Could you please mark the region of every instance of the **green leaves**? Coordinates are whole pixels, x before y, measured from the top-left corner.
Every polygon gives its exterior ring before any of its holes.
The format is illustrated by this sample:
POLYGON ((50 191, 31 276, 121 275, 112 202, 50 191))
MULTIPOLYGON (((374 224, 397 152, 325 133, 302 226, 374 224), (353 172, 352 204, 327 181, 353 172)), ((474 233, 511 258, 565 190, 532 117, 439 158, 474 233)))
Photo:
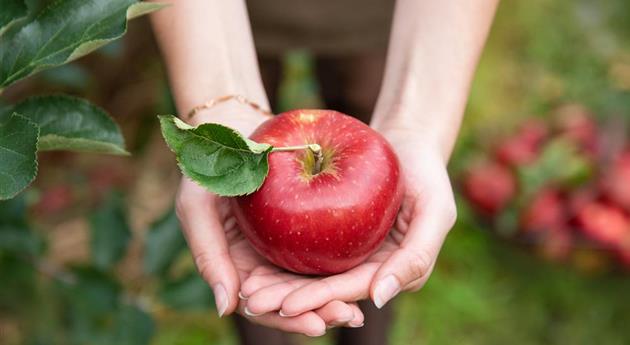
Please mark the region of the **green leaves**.
POLYGON ((262 184, 268 173, 268 156, 272 149, 270 145, 257 143, 245 138, 239 133, 227 127, 214 123, 203 124, 197 127, 192 127, 171 115, 159 116, 163 135, 169 147, 176 155, 180 168, 185 175, 216 194, 224 196, 233 196, 249 194, 255 192, 262 184))
POLYGON ((162 274, 166 272, 176 258, 186 247, 186 243, 181 231, 179 222, 175 213, 174 209, 170 209, 162 218, 152 225, 147 235, 145 245, 144 268, 145 272, 152 274, 162 274))
POLYGON ((564 139, 554 139, 546 145, 540 157, 532 164, 521 167, 517 170, 524 199, 528 199, 537 191, 546 184, 550 184, 568 186, 574 186, 579 185, 588 179, 592 173, 593 169, 593 163, 580 154, 575 144, 564 139))
POLYGON ((3 11, 0 11, 0 35, 14 23, 22 18, 26 17, 28 10, 26 5, 23 0, 0 0, 0 7, 3 11))
MULTIPOLYGON (((127 20, 155 11, 166 5, 157 3, 139 2, 135 0, 61 0, 49 2, 38 11, 28 14, 28 7, 23 0, 0 0, 0 90, 38 71, 61 65, 87 54, 124 34, 127 28, 127 20)), ((0 108, 0 200, 14 197, 34 180, 37 171, 36 150, 66 150, 118 154, 126 154, 123 139, 117 126, 102 110, 84 100, 61 96, 30 98, 7 111, 0 108), (22 115, 9 115, 14 112, 22 115)))
POLYGON ((100 108, 83 99, 79 98, 61 95, 45 96, 32 97, 16 105, 12 111, 22 114, 40 126, 39 150, 64 150, 125 155, 128 154, 124 147, 124 140, 117 124, 100 108))
MULTIPOLYGON (((28 22, 20 26, 6 31, 0 41, 0 89, 41 70, 66 63, 87 54, 111 41, 120 37, 126 32, 128 20, 164 7, 162 4, 138 2, 134 0, 61 0, 51 2, 28 22)), ((9 7, 13 11, 16 1, 2 1, 13 4, 9 7)))
POLYGON ((29 185, 35 178, 37 170, 36 154, 40 130, 38 126, 30 120, 16 113, 14 113, 4 120, 0 117, 0 200, 12 198, 29 185))
POLYGON ((117 194, 112 194, 101 208, 94 213, 90 218, 91 228, 91 249, 92 259, 95 265, 102 269, 106 269, 110 268, 118 262, 124 255, 131 237, 131 232, 128 223, 122 200, 117 194))
POLYGON ((195 310, 211 308, 214 304, 212 292, 207 282, 204 281, 197 272, 193 271, 176 280, 168 282, 163 286, 159 294, 162 301, 171 308, 181 310, 195 310))
POLYGON ((64 150, 103 153, 123 155, 128 154, 124 147, 124 141, 119 128, 103 110, 85 100, 79 98, 57 95, 59 96, 47 96, 31 97, 20 103, 0 111, 0 200, 14 197, 34 180, 37 172, 37 161, 36 152, 48 150, 64 150))

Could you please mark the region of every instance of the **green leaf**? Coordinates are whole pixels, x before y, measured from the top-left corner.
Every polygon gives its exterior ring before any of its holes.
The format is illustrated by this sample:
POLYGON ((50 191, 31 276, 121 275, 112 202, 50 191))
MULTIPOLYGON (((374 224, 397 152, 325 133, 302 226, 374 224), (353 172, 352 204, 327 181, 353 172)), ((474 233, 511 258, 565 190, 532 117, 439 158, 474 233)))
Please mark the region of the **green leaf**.
POLYGON ((575 144, 563 138, 559 138, 551 141, 545 146, 539 158, 531 164, 519 168, 517 171, 519 179, 519 184, 522 188, 521 199, 526 200, 530 198, 541 188, 546 185, 558 185, 568 187, 578 186, 588 180, 593 171, 593 165, 586 156, 583 155, 575 144))
POLYGON ((50 3, 45 7, 27 23, 17 30, 8 30, 0 41, 0 89, 41 70, 66 63, 87 54, 104 45, 124 35, 127 29, 127 20, 163 8, 164 4, 139 2, 132 0, 57 0, 50 3))
POLYGON ((11 225, 23 227, 26 227, 26 201, 23 196, 19 196, 10 200, 0 201, 0 225, 11 225))
POLYGON ((92 259, 95 265, 102 269, 109 269, 119 261, 124 256, 131 237, 131 232, 128 223, 123 203, 119 195, 113 193, 109 197, 105 204, 90 217, 91 229, 91 249, 92 259))
POLYGON ((212 291, 206 282, 195 272, 192 272, 177 280, 164 284, 159 294, 162 301, 171 308, 181 310, 201 310, 209 308, 214 305, 214 301, 212 291))
POLYGON ((169 147, 176 155, 180 168, 184 174, 206 188, 213 193, 224 196, 233 196, 249 194, 255 192, 262 184, 268 173, 268 156, 273 148, 267 144, 259 144, 245 138, 241 134, 230 128, 217 124, 209 123, 194 127, 188 125, 171 115, 159 116, 163 135, 169 147))
POLYGON ((21 19, 26 17, 28 13, 28 8, 23 0, 0 0, 0 9, 2 9, 0 12, 0 35, 9 28, 12 24, 21 19))
POLYGON ((42 252, 44 242, 38 235, 27 228, 13 225, 0 225, 0 253, 7 252, 19 255, 36 255, 42 252))
POLYGON ((129 345, 142 345, 149 344, 155 330, 155 325, 153 320, 149 314, 135 305, 124 304, 119 309, 114 316, 114 324, 108 344, 129 345))
POLYGON ((144 268, 145 272, 151 274, 162 274, 166 272, 180 253, 186 248, 186 243, 181 231, 180 224, 175 213, 174 209, 170 209, 162 218, 152 225, 147 235, 145 245, 144 268))
POLYGON ((117 124, 110 118, 104 110, 83 99, 62 95, 38 96, 29 98, 14 106, 12 110, 28 118, 40 127, 40 135, 38 147, 39 151, 50 150, 64 150, 125 155, 129 153, 124 149, 124 139, 117 124))
POLYGON ((39 132, 39 127, 30 120, 16 113, 14 113, 4 120, 0 118, 0 200, 12 198, 28 186, 34 179, 37 173, 37 160, 36 153, 38 144, 39 132))
POLYGON ((106 273, 89 266, 72 267, 70 273, 73 278, 73 282, 69 283, 58 281, 60 291, 65 300, 72 308, 76 316, 82 318, 98 318, 108 313, 114 312, 118 307, 121 287, 119 283, 106 273))

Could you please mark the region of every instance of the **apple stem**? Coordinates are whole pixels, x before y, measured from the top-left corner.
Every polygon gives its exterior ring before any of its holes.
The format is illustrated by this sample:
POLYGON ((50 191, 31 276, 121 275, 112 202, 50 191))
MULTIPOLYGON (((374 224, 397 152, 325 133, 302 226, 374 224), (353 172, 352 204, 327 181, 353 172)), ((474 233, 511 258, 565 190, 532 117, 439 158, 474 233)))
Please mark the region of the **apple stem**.
POLYGON ((292 151, 299 150, 309 150, 313 153, 315 160, 312 173, 314 175, 320 172, 322 167, 324 157, 320 145, 316 144, 308 144, 304 145, 293 146, 279 147, 273 147, 272 152, 292 151))

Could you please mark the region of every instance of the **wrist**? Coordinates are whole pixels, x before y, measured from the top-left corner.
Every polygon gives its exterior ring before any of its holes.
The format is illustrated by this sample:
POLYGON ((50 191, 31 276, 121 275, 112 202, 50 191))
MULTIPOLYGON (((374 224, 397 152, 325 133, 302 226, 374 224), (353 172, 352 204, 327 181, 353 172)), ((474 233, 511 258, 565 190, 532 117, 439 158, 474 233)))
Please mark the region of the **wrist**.
MULTIPOLYGON (((440 160, 446 165, 448 163, 457 134, 458 125, 453 128, 443 127, 437 124, 435 119, 442 117, 435 115, 430 117, 434 120, 426 120, 426 117, 412 116, 416 114, 396 112, 371 126, 376 130, 382 134, 390 143, 398 149, 399 146, 405 146, 423 154, 434 153, 440 156, 440 160)), ((427 113, 430 114, 439 114, 437 113, 427 113)))
POLYGON ((270 116, 247 105, 232 100, 227 102, 219 103, 209 108, 201 109, 195 113, 193 117, 188 117, 187 113, 181 114, 182 119, 191 125, 196 126, 206 123, 217 123, 235 129, 247 137, 261 124, 271 117, 270 116))

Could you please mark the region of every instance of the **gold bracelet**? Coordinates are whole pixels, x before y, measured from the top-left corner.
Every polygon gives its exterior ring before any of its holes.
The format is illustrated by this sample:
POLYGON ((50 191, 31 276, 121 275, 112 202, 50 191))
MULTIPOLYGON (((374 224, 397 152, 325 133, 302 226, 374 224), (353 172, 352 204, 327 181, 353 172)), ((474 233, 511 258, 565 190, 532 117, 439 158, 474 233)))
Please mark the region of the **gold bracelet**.
POLYGON ((192 119, 199 111, 210 108, 216 105, 230 100, 234 100, 242 104, 248 105, 255 110, 260 112, 267 116, 271 116, 274 114, 272 112, 264 109, 258 104, 254 102, 249 100, 241 95, 233 95, 226 95, 214 98, 200 105, 194 107, 188 114, 188 120, 192 119))

